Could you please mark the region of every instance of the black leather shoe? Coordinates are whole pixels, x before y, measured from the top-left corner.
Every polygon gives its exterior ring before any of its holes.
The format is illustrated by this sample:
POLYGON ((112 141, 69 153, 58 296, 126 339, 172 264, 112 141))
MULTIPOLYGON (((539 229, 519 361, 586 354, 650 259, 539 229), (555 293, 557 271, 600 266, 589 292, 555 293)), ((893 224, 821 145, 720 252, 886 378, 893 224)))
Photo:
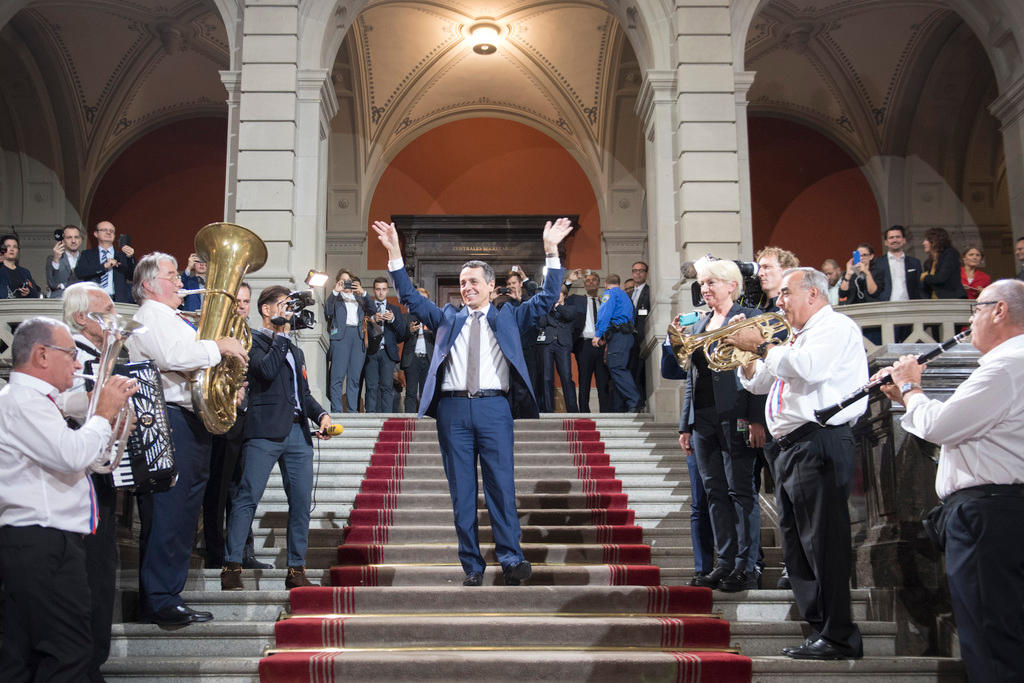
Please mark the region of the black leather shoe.
POLYGON ((724 592, 737 592, 747 590, 751 590, 760 588, 760 575, 755 572, 749 572, 737 569, 719 582, 718 589, 724 592))
POLYGON ((245 556, 241 564, 243 569, 261 569, 265 570, 274 568, 272 564, 262 562, 256 559, 255 556, 245 556))
POLYGON ((689 587, 690 586, 696 587, 704 585, 701 583, 707 576, 707 572, 696 572, 694 576, 692 577, 688 583, 689 587))
POLYGON ((213 619, 212 613, 203 611, 197 611, 192 609, 186 605, 177 605, 163 608, 153 613, 148 620, 151 623, 161 626, 182 626, 190 624, 209 621, 213 619))
POLYGON ((726 578, 733 570, 720 566, 716 566, 712 572, 702 577, 698 581, 698 577, 694 577, 693 585, 701 587, 717 588, 722 580, 726 578))
POLYGON ((472 572, 467 574, 463 582, 463 586, 477 587, 482 585, 482 572, 472 572))
POLYGON ((787 653, 788 656, 795 659, 810 660, 829 660, 860 659, 862 656, 862 652, 854 653, 836 646, 823 638, 822 637, 810 644, 806 644, 787 653))
POLYGON ((521 582, 530 578, 532 574, 532 568, 529 562, 524 560, 503 570, 504 584, 508 586, 519 586, 521 582))
POLYGON ((820 636, 816 634, 810 636, 799 646, 786 646, 781 649, 781 654, 786 656, 790 656, 792 652, 793 652, 803 647, 810 645, 820 638, 820 636))

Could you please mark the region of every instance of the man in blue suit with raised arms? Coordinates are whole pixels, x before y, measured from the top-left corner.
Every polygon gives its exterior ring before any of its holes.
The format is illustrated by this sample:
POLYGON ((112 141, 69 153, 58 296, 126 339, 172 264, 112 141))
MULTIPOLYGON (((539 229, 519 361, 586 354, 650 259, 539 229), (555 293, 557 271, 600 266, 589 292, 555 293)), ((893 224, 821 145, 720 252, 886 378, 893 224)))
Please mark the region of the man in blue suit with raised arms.
POLYGON ((476 259, 463 265, 460 274, 460 290, 464 305, 460 310, 449 304, 440 308, 416 291, 404 267, 397 231, 393 225, 377 220, 372 227, 389 254, 388 268, 404 305, 437 335, 417 414, 435 416, 443 464, 452 499, 461 563, 465 573, 464 586, 481 586, 486 565, 480 550, 478 535, 476 457, 480 457, 485 498, 491 521, 497 558, 501 563, 505 585, 518 585, 533 572, 520 547, 521 532, 516 508, 513 452, 513 421, 507 397, 511 383, 524 383, 529 396, 527 417, 538 417, 537 403, 523 356, 520 334, 556 303, 564 273, 558 254, 558 246, 573 229, 567 217, 545 224, 543 239, 548 271, 543 288, 521 306, 492 306, 489 300, 496 284, 492 267, 476 259))

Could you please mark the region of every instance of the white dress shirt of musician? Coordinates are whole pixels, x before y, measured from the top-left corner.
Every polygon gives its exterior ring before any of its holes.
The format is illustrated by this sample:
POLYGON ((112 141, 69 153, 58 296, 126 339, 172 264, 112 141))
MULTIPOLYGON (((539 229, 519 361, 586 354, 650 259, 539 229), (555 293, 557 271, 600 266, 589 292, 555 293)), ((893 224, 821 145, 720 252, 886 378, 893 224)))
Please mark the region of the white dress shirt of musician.
POLYGON ((918 364, 915 356, 904 356, 892 367, 881 372, 891 372, 894 382, 882 387, 887 396, 906 405, 906 412, 901 419, 903 427, 914 435, 942 446, 935 484, 937 496, 942 500, 957 490, 990 484, 1024 484, 1024 331, 1024 281, 1000 280, 985 288, 974 303, 975 309, 971 317, 971 343, 982 353, 978 367, 945 402, 927 398, 920 385, 924 366, 918 364), (905 394, 900 389, 906 384, 914 385, 905 394))
POLYGON ((57 405, 57 395, 72 386, 75 372, 81 369, 69 329, 61 322, 46 318, 30 318, 21 324, 12 343, 13 367, 9 382, 0 392, 0 511, 0 526, 38 526, 85 534, 94 532, 98 520, 88 470, 106 456, 105 448, 111 433, 111 421, 137 387, 134 379, 114 376, 102 388, 96 414, 77 430, 69 429, 57 405))
POLYGON ((182 301, 180 293, 182 285, 175 258, 169 254, 154 252, 140 260, 135 271, 134 298, 142 302, 134 319, 146 326, 148 332, 130 337, 126 343, 132 361, 153 360, 161 371, 165 401, 193 411, 187 373, 218 364, 224 355, 236 356, 246 363, 247 355, 239 340, 229 337, 213 340, 196 340, 196 330, 176 312, 182 301))
MULTIPOLYGON (((752 374, 750 366, 736 370, 745 389, 757 394, 768 394, 765 411, 769 431, 776 440, 806 423, 816 421, 814 411, 834 404, 866 383, 868 379, 868 365, 861 331, 852 319, 835 311, 827 302, 827 280, 823 274, 809 267, 785 271, 777 303, 794 331, 788 341, 768 348, 763 360, 755 361, 752 374), (819 280, 820 290, 815 286, 814 279, 819 280), (811 272, 821 277, 810 277, 811 272)), ((865 412, 868 403, 866 397, 839 412, 827 422, 831 425, 851 424, 865 412)), ((757 330, 743 329, 727 339, 743 350, 755 351, 763 341, 757 330)))
MULTIPOLYGON (((71 285, 64 291, 62 319, 71 331, 77 354, 77 359, 84 368, 89 361, 98 361, 104 342, 104 333, 99 324, 87 316, 91 313, 115 313, 114 303, 103 289, 92 282, 79 282, 71 285)), ((89 396, 86 390, 86 378, 82 374, 76 375, 70 390, 61 393, 57 400, 58 406, 65 415, 74 418, 80 422, 87 412, 89 396)))

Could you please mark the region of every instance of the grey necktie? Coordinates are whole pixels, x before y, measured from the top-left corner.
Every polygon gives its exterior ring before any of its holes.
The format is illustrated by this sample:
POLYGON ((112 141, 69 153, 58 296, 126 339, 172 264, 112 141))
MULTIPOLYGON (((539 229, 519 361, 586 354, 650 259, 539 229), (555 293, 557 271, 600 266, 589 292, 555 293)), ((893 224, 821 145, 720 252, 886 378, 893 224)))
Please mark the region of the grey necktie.
POLYGON ((467 368, 466 387, 468 394, 472 395, 477 393, 479 389, 480 351, 480 317, 483 315, 481 311, 472 312, 472 320, 470 328, 467 368))
MULTIPOLYGON (((110 280, 110 270, 106 268, 101 278, 101 286, 104 290, 108 288, 110 280)), ((101 265, 111 258, 112 258, 112 251, 105 249, 101 249, 101 265)))

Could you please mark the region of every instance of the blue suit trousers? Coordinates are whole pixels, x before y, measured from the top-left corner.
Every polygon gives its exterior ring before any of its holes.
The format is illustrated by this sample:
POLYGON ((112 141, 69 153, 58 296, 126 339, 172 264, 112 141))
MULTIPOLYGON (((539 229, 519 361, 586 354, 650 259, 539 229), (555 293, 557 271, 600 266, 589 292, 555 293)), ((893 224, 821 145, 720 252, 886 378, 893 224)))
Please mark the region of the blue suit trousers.
POLYGON ((508 401, 504 396, 474 398, 440 398, 437 410, 437 431, 444 469, 449 485, 459 546, 459 558, 465 573, 483 572, 486 565, 479 546, 477 512, 478 496, 476 462, 479 455, 485 499, 492 526, 497 558, 504 569, 525 560, 520 545, 521 531, 517 512, 514 475, 514 444, 513 421, 508 401))

